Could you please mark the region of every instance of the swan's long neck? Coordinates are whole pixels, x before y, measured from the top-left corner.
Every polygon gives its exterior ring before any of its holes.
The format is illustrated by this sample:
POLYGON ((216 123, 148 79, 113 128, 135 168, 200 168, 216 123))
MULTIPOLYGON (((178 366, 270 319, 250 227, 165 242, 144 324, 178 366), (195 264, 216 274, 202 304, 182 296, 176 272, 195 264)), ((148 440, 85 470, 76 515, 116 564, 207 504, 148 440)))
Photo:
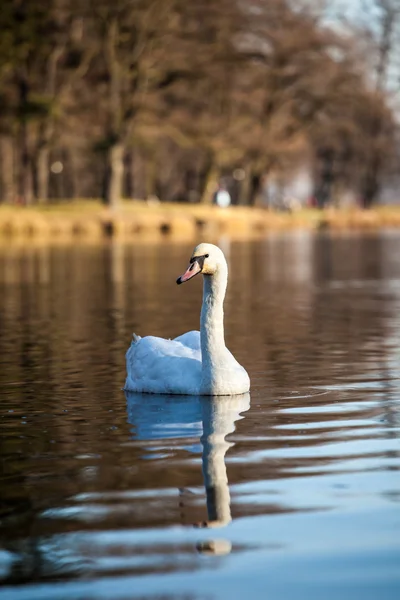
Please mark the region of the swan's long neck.
POLYGON ((228 270, 226 264, 221 264, 215 274, 211 276, 204 275, 203 280, 203 300, 201 312, 200 326, 202 359, 203 367, 206 368, 212 364, 218 363, 218 358, 225 346, 223 318, 223 305, 227 284, 228 270))

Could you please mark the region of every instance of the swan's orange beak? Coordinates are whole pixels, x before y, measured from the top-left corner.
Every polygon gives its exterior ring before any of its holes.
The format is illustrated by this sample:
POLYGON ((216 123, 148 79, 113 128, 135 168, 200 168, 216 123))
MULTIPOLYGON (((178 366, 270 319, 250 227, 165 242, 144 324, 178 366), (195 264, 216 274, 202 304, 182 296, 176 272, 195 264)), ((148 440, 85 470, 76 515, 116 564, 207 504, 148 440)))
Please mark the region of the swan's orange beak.
POLYGON ((195 260, 193 260, 184 274, 179 277, 178 278, 176 282, 177 284, 181 284, 187 281, 192 278, 196 275, 201 272, 201 267, 199 263, 195 260))

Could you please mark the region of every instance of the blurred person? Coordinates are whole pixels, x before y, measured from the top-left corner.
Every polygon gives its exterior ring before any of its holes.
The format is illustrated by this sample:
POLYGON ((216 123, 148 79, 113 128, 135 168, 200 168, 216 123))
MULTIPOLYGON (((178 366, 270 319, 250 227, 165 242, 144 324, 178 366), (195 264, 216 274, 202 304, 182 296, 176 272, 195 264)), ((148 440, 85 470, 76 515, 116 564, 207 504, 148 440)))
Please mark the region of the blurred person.
POLYGON ((226 208, 230 206, 231 202, 231 197, 228 191, 224 185, 220 185, 214 195, 213 202, 213 203, 222 208, 226 208))

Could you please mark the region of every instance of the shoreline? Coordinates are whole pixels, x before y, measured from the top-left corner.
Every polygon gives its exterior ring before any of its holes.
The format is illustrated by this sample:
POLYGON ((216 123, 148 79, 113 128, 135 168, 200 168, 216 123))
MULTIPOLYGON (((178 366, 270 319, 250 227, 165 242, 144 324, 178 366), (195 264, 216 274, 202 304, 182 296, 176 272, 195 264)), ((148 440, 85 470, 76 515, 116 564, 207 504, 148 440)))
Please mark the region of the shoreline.
POLYGON ((211 238, 222 235, 227 235, 234 238, 251 237, 273 232, 297 230, 320 231, 371 231, 387 228, 400 228, 400 206, 383 206, 368 210, 354 209, 328 209, 320 211, 312 209, 305 209, 290 213, 277 212, 260 208, 234 207, 223 209, 214 206, 164 203, 154 204, 138 201, 123 202, 119 211, 111 211, 96 201, 75 201, 70 203, 56 204, 40 207, 11 207, 4 205, 0 206, 0 241, 39 239, 49 241, 88 239, 95 240, 116 238, 127 241, 147 237, 158 239, 190 240, 200 235, 211 238))

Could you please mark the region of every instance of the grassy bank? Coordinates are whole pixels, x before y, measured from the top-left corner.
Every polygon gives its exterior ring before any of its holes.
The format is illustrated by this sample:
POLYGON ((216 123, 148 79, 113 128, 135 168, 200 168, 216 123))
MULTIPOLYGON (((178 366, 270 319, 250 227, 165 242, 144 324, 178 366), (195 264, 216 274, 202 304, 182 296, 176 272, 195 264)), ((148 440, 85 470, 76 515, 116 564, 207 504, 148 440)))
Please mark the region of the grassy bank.
POLYGON ((375 229, 389 227, 400 227, 400 207, 382 207, 367 211, 355 210, 303 210, 292 213, 273 212, 258 208, 236 207, 221 209, 213 206, 170 204, 149 204, 137 201, 124 202, 118 212, 112 212, 96 201, 77 201, 69 203, 31 208, 0 206, 0 239, 20 238, 24 239, 31 237, 58 240, 65 240, 79 238, 101 238, 115 236, 128 239, 144 236, 160 237, 169 236, 179 239, 190 239, 200 234, 210 238, 223 234, 235 237, 243 237, 261 234, 272 230, 303 229, 315 230, 322 229, 342 230, 351 229, 375 229))

